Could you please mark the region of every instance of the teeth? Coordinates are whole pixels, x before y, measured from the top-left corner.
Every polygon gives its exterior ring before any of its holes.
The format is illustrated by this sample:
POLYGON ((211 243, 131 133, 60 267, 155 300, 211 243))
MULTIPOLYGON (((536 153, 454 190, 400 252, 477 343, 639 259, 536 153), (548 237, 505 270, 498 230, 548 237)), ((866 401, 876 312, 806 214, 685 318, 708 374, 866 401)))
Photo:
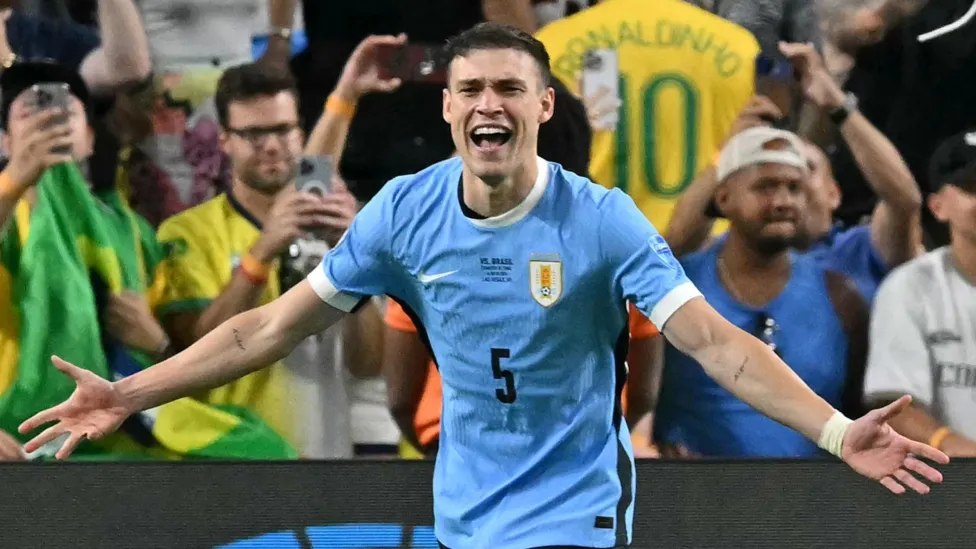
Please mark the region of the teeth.
POLYGON ((493 135, 506 134, 510 132, 502 128, 490 127, 486 127, 482 128, 479 128, 474 131, 474 135, 493 135))

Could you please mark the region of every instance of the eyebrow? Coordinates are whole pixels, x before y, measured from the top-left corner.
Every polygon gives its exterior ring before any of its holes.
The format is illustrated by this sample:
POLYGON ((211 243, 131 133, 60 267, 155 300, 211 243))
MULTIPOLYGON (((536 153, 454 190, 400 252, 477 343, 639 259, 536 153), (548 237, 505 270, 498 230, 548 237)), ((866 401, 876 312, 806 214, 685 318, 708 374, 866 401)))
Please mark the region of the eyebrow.
MULTIPOLYGON (((503 78, 496 80, 490 82, 490 85, 513 86, 518 86, 527 87, 526 81, 522 79, 513 77, 509 77, 507 78, 503 78)), ((458 86, 463 87, 470 86, 485 85, 486 79, 481 79, 473 78, 471 79, 467 79, 459 80, 458 86)))

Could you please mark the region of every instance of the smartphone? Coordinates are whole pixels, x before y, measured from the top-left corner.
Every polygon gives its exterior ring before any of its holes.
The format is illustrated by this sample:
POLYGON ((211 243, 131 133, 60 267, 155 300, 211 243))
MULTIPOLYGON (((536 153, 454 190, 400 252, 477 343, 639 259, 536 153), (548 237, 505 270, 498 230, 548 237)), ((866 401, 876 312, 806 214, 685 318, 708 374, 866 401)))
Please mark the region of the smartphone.
MULTIPOLYGON (((67 83, 42 83, 33 85, 30 89, 27 100, 32 112, 36 113, 51 109, 59 109, 63 115, 54 119, 48 127, 52 127, 61 124, 67 124, 69 119, 69 105, 70 89, 67 83)), ((52 149, 56 154, 71 154, 71 146, 65 146, 52 149)))
POLYGON ((377 53, 380 70, 380 77, 385 79, 398 78, 404 82, 419 82, 446 85, 448 60, 443 47, 435 45, 418 43, 399 46, 390 46, 382 47, 377 53))
POLYGON ((756 94, 768 97, 780 110, 784 116, 779 120, 768 120, 769 123, 779 128, 792 128, 793 114, 793 108, 797 95, 797 82, 792 65, 785 57, 763 53, 759 53, 756 58, 756 77, 755 90, 756 94))
POLYGON ((299 191, 308 192, 320 196, 324 196, 331 193, 332 189, 333 163, 331 156, 308 156, 299 158, 296 179, 296 186, 299 191))
MULTIPOLYGON (((598 95, 602 95, 596 106, 611 98, 619 101, 619 82, 620 78, 617 52, 612 49, 595 49, 587 52, 583 56, 580 86, 580 91, 584 99, 592 99, 598 95)), ((615 129, 619 119, 618 109, 608 109, 593 123, 598 129, 607 130, 615 129)))

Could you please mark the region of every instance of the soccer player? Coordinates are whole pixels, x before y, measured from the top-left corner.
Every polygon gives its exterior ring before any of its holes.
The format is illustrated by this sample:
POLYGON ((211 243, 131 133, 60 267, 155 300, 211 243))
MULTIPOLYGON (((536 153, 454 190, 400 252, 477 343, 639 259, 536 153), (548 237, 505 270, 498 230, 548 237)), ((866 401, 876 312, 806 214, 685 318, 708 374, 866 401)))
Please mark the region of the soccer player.
POLYGON ((774 419, 796 429, 848 463, 855 470, 897 492, 930 490, 913 472, 932 482, 941 482, 940 473, 914 455, 946 463, 947 455, 895 433, 885 422, 908 405, 908 396, 852 422, 811 391, 766 345, 723 319, 700 296, 662 239, 625 194, 605 189, 536 156, 538 127, 552 116, 554 105, 547 50, 535 38, 513 28, 489 23, 474 27, 452 40, 449 83, 443 94, 443 111, 459 155, 416 174, 391 180, 359 214, 342 240, 310 276, 273 302, 235 316, 171 359, 114 383, 54 357, 54 365, 78 383, 70 399, 22 423, 22 433, 56 420, 26 445, 27 451, 64 436, 58 457, 64 458, 84 439, 101 437, 117 428, 130 413, 231 381, 280 358, 302 339, 322 331, 375 294, 390 294, 411 312, 437 360, 443 380, 444 409, 434 483, 435 532, 442 545, 455 548, 618 547, 631 543, 635 479, 629 434, 620 414, 619 393, 624 383, 628 301, 634 303, 678 349, 692 356, 724 387, 774 419))

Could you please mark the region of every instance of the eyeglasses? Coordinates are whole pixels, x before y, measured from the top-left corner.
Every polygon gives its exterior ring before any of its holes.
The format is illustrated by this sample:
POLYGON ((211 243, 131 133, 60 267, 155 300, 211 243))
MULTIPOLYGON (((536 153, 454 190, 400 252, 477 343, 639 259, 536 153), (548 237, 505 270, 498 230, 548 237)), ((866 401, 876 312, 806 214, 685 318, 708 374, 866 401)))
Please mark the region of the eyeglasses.
POLYGON ((258 148, 265 146, 269 138, 274 137, 281 141, 291 136, 298 128, 298 124, 282 124, 274 126, 260 127, 232 128, 227 129, 228 133, 238 136, 245 140, 252 146, 258 148))
POLYGON ((774 339, 775 333, 779 331, 779 327, 775 320, 767 314, 763 313, 759 317, 756 329, 754 335, 759 339, 778 355, 780 354, 780 350, 774 339))

